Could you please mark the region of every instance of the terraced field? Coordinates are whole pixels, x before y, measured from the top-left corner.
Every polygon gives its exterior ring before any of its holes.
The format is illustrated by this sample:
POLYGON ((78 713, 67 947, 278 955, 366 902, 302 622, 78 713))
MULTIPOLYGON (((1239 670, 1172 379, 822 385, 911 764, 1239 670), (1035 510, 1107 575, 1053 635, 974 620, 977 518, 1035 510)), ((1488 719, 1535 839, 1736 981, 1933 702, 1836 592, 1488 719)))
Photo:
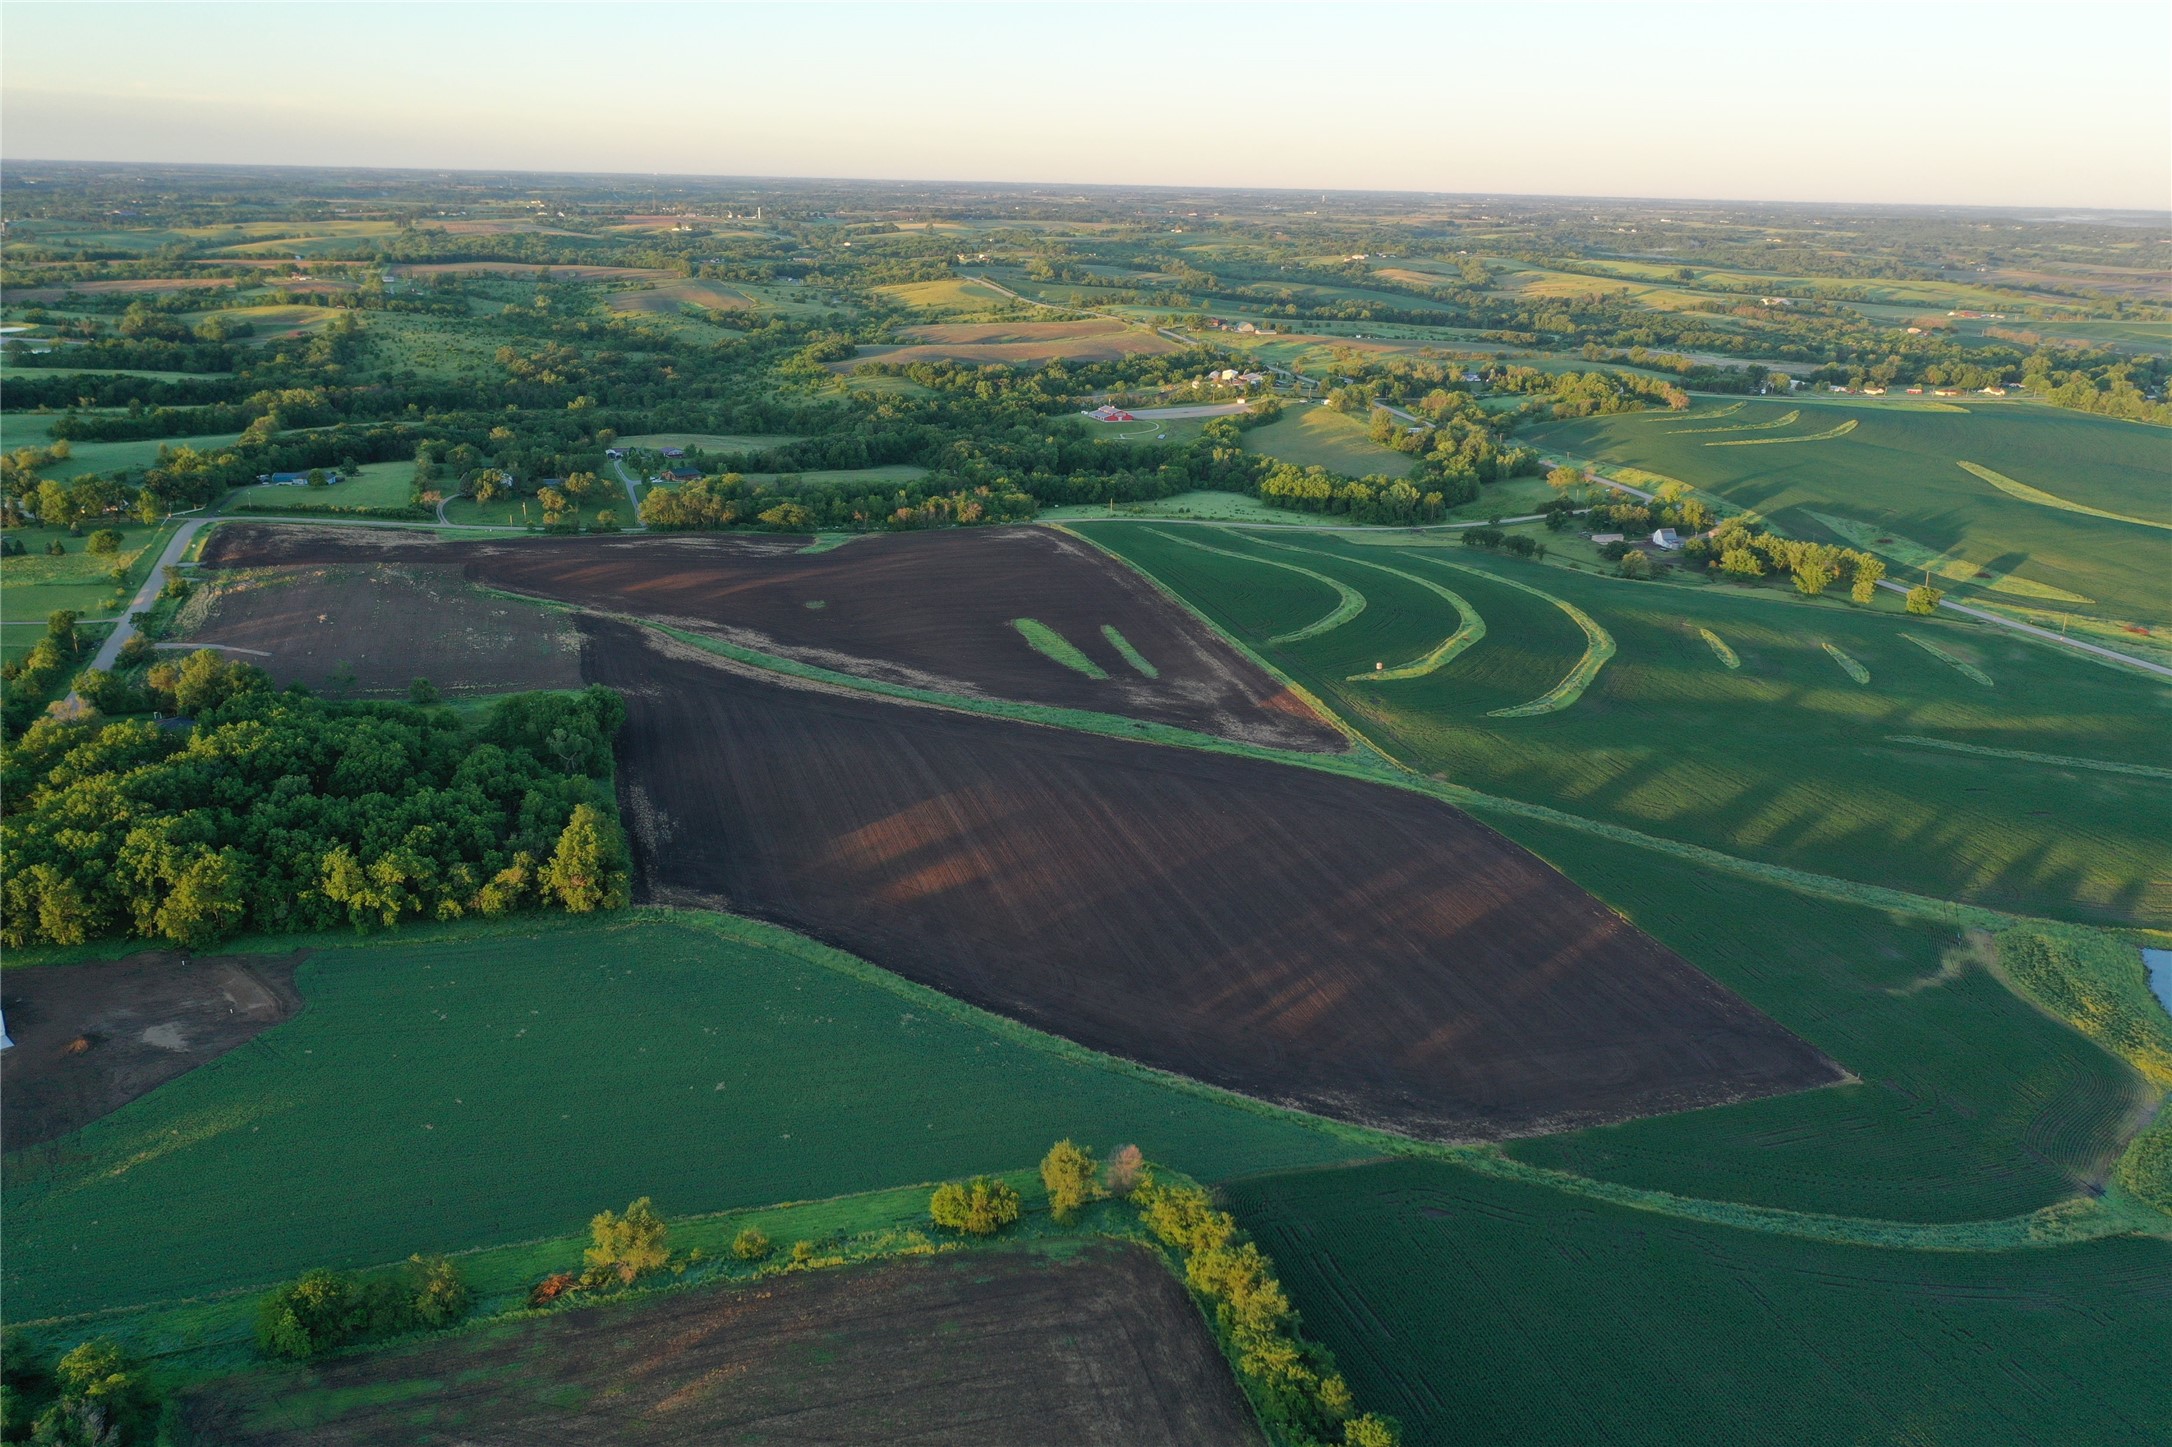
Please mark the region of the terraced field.
POLYGON ((2166 436, 2161 429, 2028 404, 1963 401, 1940 410, 1873 401, 1751 401, 1721 422, 1702 422, 1704 406, 1681 420, 1646 414, 1555 424, 1531 435, 1535 444, 1580 458, 1622 464, 1680 479, 1741 508, 1755 509, 1792 536, 1839 540, 1878 552, 1900 569, 1932 565, 1950 584, 2002 598, 1978 573, 2030 583, 2065 596, 2051 600, 2078 612, 2151 624, 2172 624, 2172 602, 2162 585, 2167 550, 2161 529, 2172 524, 2172 493, 2165 487, 2166 436), (1860 425, 1844 435, 1804 446, 1722 446, 1717 443, 1826 435, 1848 420, 1860 425), (1800 419, 1781 430, 1749 432, 1743 428, 1768 426, 1793 411, 1800 419), (1860 536, 1835 527, 1831 519, 1859 525, 1860 536), (1720 424, 1735 429, 1723 436, 1702 430, 1720 424), (1992 472, 2021 490, 1989 480, 1992 472))
POLYGON ((1771 863, 2034 914, 2108 923, 2172 921, 2172 852, 2156 823, 2172 805, 2162 781, 1893 743, 1894 736, 2147 767, 2163 764, 2159 727, 2169 692, 2159 679, 2087 661, 1980 626, 1831 602, 1815 606, 1720 585, 1673 588, 1490 557, 1448 541, 1416 544, 1396 533, 1370 539, 1082 521, 1072 526, 1142 566, 1360 728, 1374 744, 1417 770, 1485 791, 1771 863), (1376 683, 1350 681, 1425 655, 1465 625, 1454 607, 1395 572, 1436 580, 1464 598, 1485 623, 1485 638, 1434 671, 1376 683), (1562 608, 1512 584, 1533 588, 1584 613, 1613 641, 1613 652, 1571 704, 1540 715, 1518 715, 1570 679, 1594 644, 1562 608), (1292 636, 1343 605, 1335 584, 1359 593, 1368 605, 1331 629, 1292 636), (1860 665, 1871 681, 1856 683, 1825 645, 1860 665), (1724 641, 1737 667, 1715 654, 1705 632, 1724 641))

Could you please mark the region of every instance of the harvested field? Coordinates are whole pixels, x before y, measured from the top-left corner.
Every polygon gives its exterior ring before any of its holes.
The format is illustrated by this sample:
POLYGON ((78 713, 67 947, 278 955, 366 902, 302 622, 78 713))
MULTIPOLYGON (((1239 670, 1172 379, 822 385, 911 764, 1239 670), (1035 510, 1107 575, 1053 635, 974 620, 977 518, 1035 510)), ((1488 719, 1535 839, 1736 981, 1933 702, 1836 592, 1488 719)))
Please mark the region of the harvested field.
POLYGON ((675 273, 662 270, 586 264, 566 264, 546 265, 512 262, 486 261, 400 264, 386 269, 395 275, 425 277, 443 274, 460 275, 493 274, 524 277, 532 277, 540 271, 547 271, 551 280, 561 281, 582 281, 628 279, 664 280, 675 278, 675 273))
POLYGON ((1684 1109, 1828 1083, 1839 1073, 1819 1054, 1631 926, 1538 859, 1448 806, 1416 794, 1241 757, 1154 747, 781 682, 627 624, 585 621, 584 676, 627 693, 619 782, 642 892, 659 903, 724 904, 818 936, 921 983, 1108 1053, 1317 1114, 1443 1141, 1503 1137, 1684 1109))
POLYGON ((112 962, 8 969, 0 1002, 14 1046, 0 1054, 0 1140, 10 1152, 58 1139, 235 1047, 300 1011, 292 976, 303 955, 196 959, 152 950, 112 962))
POLYGON ((683 304, 712 309, 745 310, 757 304, 746 293, 726 283, 697 279, 680 279, 661 283, 651 289, 613 293, 606 304, 613 311, 676 312, 683 304))
POLYGON ((854 359, 832 364, 833 370, 847 371, 863 362, 909 363, 923 361, 953 361, 969 363, 1042 362, 1060 358, 1070 360, 1111 360, 1129 355, 1156 355, 1178 351, 1179 347, 1157 333, 1113 320, 1098 319, 1081 321, 929 324, 899 334, 915 340, 910 345, 862 347, 854 359))
POLYGON ((449 694, 579 687, 578 636, 563 617, 529 604, 485 595, 464 582, 457 567, 447 564, 351 564, 264 568, 226 575, 196 592, 177 620, 176 642, 221 648, 266 669, 280 686, 291 682, 358 695, 405 695, 414 678, 425 677, 449 694))
POLYGON ((123 279, 81 281, 64 285, 11 289, 5 294, 8 304, 31 305, 55 302, 71 292, 87 295, 157 295, 190 290, 229 288, 247 284, 230 277, 183 277, 177 278, 123 279))
POLYGON ((1107 1243, 1061 1261, 1025 1252, 981 1252, 780 1276, 746 1288, 677 1292, 657 1301, 590 1307, 303 1369, 261 1371, 213 1385, 187 1404, 197 1439, 248 1447, 382 1443, 463 1444, 551 1440, 688 1447, 756 1442, 849 1447, 875 1442, 1137 1447, 1252 1447, 1262 1441, 1247 1404, 1186 1291, 1146 1249, 1107 1243))
MULTIPOLYGON (((1293 694, 1161 596, 1139 576, 1074 538, 1039 528, 983 529, 871 536, 842 549, 807 555, 800 537, 677 537, 453 543, 395 530, 228 525, 216 531, 203 554, 210 567, 381 560, 464 564, 472 581, 601 610, 638 615, 841 672, 958 694, 1091 710, 1162 722, 1268 746, 1339 752, 1343 738, 1293 694), (1110 676, 1093 680, 1036 651, 1011 623, 1028 616, 1058 632, 1110 676), (1145 677, 1100 632, 1112 624, 1158 672, 1145 677)), ((205 631, 203 638, 244 642, 205 631)))

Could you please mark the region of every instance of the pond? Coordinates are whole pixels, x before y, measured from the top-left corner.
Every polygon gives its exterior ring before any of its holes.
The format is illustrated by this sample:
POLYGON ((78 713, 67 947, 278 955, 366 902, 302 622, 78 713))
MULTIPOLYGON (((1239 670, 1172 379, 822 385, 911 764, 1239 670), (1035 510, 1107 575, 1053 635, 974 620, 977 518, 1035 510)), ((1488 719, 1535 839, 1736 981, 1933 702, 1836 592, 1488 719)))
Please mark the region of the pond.
POLYGON ((2142 952, 2152 991, 2164 1005, 2168 1012, 2172 1012, 2172 950, 2144 948, 2142 952))

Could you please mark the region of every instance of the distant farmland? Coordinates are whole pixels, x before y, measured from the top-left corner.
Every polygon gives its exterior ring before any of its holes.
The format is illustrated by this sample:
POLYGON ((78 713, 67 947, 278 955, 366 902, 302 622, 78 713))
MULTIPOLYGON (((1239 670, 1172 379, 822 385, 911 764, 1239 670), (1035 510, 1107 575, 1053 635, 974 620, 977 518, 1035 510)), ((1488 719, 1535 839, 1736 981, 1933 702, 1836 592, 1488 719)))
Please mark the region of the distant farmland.
POLYGON ((900 346, 862 346, 854 359, 832 364, 834 369, 845 370, 870 361, 902 364, 924 361, 947 361, 965 363, 1035 363, 1059 359, 1097 361, 1132 355, 1157 355, 1180 351, 1180 346, 1155 332, 1106 318, 1071 322, 1014 322, 975 324, 939 324, 919 327, 904 335, 919 339, 900 346))

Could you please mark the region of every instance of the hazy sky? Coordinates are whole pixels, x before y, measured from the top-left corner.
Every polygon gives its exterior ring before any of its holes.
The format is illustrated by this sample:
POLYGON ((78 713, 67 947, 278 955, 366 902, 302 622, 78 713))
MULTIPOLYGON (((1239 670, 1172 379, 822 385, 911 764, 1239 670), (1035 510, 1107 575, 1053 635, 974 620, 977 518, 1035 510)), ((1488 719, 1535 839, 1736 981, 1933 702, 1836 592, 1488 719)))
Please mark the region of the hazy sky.
POLYGON ((0 2, 0 146, 8 158, 407 166, 1203 185, 2148 208, 2172 207, 2172 4, 1631 4, 1039 6, 603 4, 67 4, 0 2))

